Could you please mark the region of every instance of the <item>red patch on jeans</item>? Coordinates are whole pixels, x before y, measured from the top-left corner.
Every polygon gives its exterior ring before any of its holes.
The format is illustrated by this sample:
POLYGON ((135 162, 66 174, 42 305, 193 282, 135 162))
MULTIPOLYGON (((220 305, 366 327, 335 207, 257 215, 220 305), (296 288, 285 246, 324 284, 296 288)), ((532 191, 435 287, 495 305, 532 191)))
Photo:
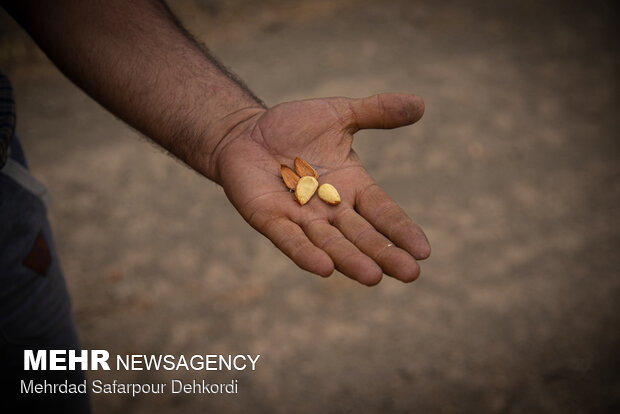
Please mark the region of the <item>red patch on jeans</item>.
POLYGON ((42 233, 40 232, 37 237, 31 251, 23 262, 23 264, 43 276, 45 276, 49 267, 50 267, 52 260, 48 245, 42 233))

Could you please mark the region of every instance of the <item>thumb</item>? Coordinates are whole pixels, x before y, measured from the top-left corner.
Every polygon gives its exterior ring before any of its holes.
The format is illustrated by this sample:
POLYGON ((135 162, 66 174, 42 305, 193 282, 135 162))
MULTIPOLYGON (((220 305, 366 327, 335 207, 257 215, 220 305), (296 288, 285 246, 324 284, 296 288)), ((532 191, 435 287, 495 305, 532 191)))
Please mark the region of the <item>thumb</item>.
POLYGON ((368 129, 372 128, 389 129, 409 125, 414 123, 422 117, 425 108, 423 100, 418 96, 409 94, 384 93, 363 98, 355 99, 348 99, 349 115, 346 120, 347 126, 355 132, 361 129, 368 129))

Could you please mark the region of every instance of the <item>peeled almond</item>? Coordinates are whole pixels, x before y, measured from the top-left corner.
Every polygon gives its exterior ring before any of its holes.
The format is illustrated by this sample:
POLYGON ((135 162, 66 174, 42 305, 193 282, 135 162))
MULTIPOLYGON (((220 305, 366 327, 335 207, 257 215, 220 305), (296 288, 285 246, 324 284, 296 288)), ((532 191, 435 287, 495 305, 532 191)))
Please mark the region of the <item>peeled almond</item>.
POLYGON ((331 205, 338 205, 341 201, 340 196, 335 187, 328 183, 324 183, 319 187, 318 192, 319 198, 325 202, 331 205))
POLYGON ((300 178, 291 168, 287 166, 282 164, 281 167, 281 175, 286 186, 291 190, 295 190, 298 182, 300 178))
POLYGON ((296 173, 301 177, 307 176, 311 176, 318 180, 319 176, 315 169, 306 162, 306 161, 301 158, 297 157, 294 161, 294 165, 296 173))
POLYGON ((296 187, 295 194, 298 202, 302 205, 306 204, 312 197, 316 191, 318 187, 318 181, 314 177, 310 176, 304 176, 299 179, 296 187))

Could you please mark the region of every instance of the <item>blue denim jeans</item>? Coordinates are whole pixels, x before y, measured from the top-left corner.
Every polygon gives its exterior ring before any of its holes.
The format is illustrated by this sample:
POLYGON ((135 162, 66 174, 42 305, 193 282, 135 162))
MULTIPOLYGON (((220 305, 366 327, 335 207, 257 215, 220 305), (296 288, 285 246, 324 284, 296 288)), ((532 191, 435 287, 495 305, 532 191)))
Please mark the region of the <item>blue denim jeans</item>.
POLYGON ((86 394, 26 394, 22 393, 22 381, 28 384, 31 379, 36 383, 83 383, 85 374, 80 371, 24 371, 24 350, 79 349, 79 343, 71 308, 70 300, 53 242, 45 204, 45 188, 28 173, 26 161, 16 136, 11 142, 10 162, 0 171, 0 370, 3 404, 8 407, 6 399, 14 401, 20 412, 47 412, 90 413, 88 398, 86 394))

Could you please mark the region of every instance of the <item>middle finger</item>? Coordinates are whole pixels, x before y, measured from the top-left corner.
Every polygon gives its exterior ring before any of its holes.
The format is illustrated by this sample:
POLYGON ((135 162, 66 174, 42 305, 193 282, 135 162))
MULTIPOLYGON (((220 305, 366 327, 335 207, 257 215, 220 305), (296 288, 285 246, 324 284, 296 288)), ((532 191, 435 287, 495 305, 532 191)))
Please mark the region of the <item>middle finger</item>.
POLYGON ((404 282, 410 282, 414 280, 419 276, 420 270, 419 266, 416 261, 409 253, 393 244, 389 239, 379 232, 367 221, 352 209, 347 209, 338 215, 334 220, 334 224, 342 233, 345 237, 349 240, 360 250, 370 257, 382 268, 383 272, 404 282))
POLYGON ((334 263, 337 270, 349 277, 362 283, 368 285, 373 285, 379 282, 382 276, 382 271, 376 263, 348 240, 343 235, 338 229, 330 224, 324 219, 313 219, 303 224, 303 229, 310 240, 318 247, 323 250, 330 256, 334 263))

